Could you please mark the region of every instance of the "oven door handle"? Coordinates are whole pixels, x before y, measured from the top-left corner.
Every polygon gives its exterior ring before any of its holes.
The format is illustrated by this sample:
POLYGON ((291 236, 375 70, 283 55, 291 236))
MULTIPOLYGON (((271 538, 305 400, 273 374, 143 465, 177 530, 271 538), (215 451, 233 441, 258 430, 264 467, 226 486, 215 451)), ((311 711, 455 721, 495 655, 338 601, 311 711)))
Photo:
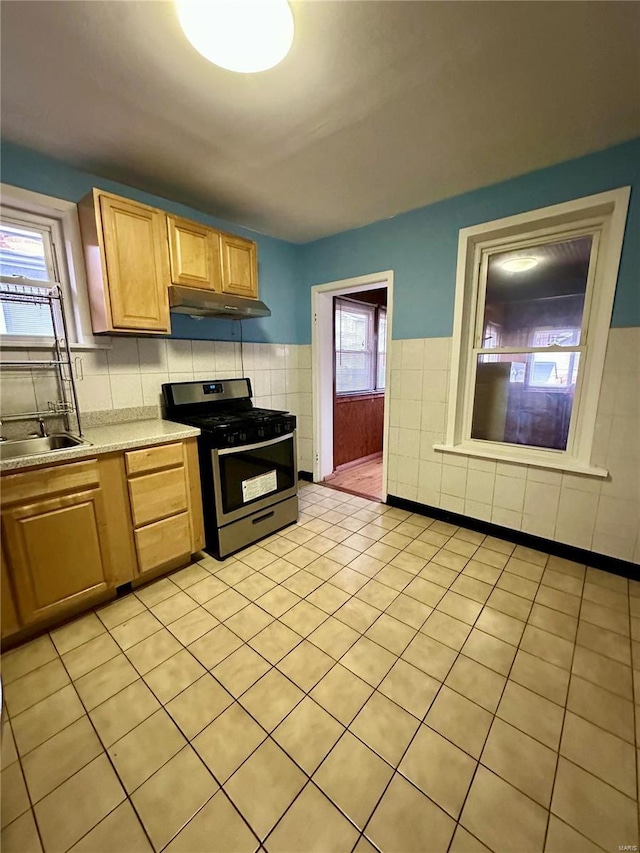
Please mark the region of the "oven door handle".
POLYGON ((263 441, 249 445, 240 445, 235 447, 220 449, 216 451, 219 456, 224 456, 236 453, 250 451, 277 444, 292 438, 294 437, 295 430, 292 432, 276 438, 263 441))

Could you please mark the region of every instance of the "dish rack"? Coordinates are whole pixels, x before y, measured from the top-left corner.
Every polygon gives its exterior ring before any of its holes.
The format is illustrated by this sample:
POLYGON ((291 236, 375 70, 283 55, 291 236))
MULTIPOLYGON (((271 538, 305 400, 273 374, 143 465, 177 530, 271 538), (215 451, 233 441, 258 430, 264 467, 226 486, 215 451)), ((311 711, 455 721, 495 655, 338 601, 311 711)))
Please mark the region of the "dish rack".
POLYGON ((29 412, 18 412, 0 415, 0 422, 36 420, 42 422, 46 418, 62 418, 66 431, 82 436, 81 422, 68 338, 68 327, 62 290, 58 284, 51 287, 35 287, 31 285, 11 284, 2 282, 0 286, 0 303, 23 303, 48 307, 53 331, 52 358, 37 360, 20 360, 0 361, 0 369, 5 370, 50 370, 57 376, 58 398, 47 402, 47 408, 29 412))

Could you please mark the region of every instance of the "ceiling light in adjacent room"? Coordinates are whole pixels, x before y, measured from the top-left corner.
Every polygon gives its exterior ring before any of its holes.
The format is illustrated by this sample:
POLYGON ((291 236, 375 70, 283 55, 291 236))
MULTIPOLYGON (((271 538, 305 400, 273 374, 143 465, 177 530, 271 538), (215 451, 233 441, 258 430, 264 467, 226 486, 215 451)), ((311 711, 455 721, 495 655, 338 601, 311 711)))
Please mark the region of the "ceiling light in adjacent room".
POLYGON ((195 49, 209 61, 225 69, 242 73, 253 73, 267 70, 282 61, 289 51, 293 40, 294 26, 292 11, 287 0, 189 0, 176 0, 176 8, 179 22, 186 36, 195 49))
POLYGON ((517 257, 506 261, 501 264, 502 269, 508 272, 522 272, 530 270, 537 266, 539 262, 536 258, 530 257, 517 257))

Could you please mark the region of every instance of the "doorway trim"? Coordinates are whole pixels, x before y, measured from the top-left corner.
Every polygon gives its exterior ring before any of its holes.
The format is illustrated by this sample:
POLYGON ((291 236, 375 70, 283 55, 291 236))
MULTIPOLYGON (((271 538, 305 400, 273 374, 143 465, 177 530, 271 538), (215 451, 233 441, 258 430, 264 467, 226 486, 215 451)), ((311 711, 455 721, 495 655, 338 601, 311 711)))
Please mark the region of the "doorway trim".
POLYGON ((386 371, 384 395, 382 502, 387 500, 388 448, 389 444, 390 372, 393 317, 393 296, 394 274, 392 269, 357 277, 311 286, 312 336, 312 358, 313 478, 315 482, 322 482, 323 478, 333 472, 333 297, 387 287, 386 371))

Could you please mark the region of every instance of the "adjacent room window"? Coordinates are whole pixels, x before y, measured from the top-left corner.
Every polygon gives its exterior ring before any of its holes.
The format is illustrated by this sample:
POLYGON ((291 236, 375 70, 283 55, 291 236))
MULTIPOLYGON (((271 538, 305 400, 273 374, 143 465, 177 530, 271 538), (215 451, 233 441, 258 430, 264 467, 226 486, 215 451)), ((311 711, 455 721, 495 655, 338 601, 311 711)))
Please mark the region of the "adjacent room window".
POLYGON ((383 390, 385 381, 386 341, 386 308, 337 296, 334 302, 335 330, 335 377, 337 394, 348 394, 383 390))
POLYGON ((573 470, 590 471, 589 459, 629 194, 627 189, 615 191, 461 231, 450 409, 446 443, 438 449, 573 470))

